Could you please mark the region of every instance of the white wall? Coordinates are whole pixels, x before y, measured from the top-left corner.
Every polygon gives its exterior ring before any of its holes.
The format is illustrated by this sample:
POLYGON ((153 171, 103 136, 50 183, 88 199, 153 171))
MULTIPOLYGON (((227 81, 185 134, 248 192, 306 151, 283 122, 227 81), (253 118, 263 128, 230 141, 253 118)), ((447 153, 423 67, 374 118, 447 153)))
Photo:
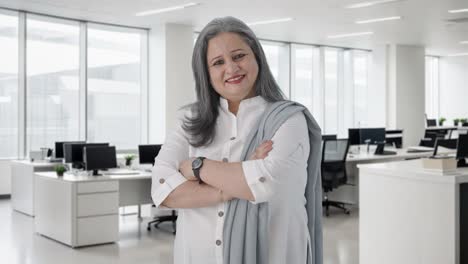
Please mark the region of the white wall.
POLYGON ((388 68, 387 63, 388 56, 387 45, 375 45, 372 50, 372 60, 369 69, 369 83, 367 91, 368 113, 367 119, 368 121, 367 127, 386 127, 386 102, 387 78, 388 80, 387 72, 388 68))
POLYGON ((0 160, 0 195, 10 194, 11 192, 11 177, 10 160, 0 160))
POLYGON ((468 57, 444 57, 440 59, 440 79, 439 98, 440 116, 447 118, 446 125, 453 125, 453 118, 468 118, 468 57))
POLYGON ((424 125, 425 115, 425 51, 424 47, 403 45, 391 45, 389 52, 389 70, 387 106, 387 126, 404 129, 404 137, 403 142, 404 146, 408 146, 417 145, 424 134, 425 124, 424 125))
POLYGON ((193 28, 189 26, 172 24, 166 24, 151 29, 149 35, 149 143, 163 143, 165 138, 166 133, 171 131, 175 127, 177 116, 177 112, 180 107, 195 101, 194 81, 192 76, 191 61, 193 46, 193 28))

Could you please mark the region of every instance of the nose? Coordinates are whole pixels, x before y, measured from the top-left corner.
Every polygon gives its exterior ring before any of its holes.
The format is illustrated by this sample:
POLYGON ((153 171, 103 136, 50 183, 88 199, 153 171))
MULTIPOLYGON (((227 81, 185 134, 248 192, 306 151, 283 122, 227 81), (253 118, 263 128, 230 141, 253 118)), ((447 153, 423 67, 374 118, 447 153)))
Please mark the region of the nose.
POLYGON ((226 73, 230 75, 238 71, 240 68, 238 64, 232 60, 228 60, 226 63, 226 73))

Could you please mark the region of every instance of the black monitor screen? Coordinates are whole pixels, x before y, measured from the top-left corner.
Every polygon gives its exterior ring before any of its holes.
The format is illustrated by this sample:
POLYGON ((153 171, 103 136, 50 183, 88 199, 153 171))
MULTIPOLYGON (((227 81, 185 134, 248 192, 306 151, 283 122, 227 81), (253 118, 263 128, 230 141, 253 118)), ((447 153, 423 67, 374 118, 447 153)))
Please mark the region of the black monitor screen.
POLYGON ((360 135, 360 129, 356 128, 349 128, 348 131, 348 136, 349 144, 352 145, 359 145, 361 144, 360 135))
POLYGON ((463 135, 459 135, 458 140, 457 147, 457 151, 456 158, 459 159, 463 159, 468 157, 468 134, 461 134, 463 135))
POLYGON ((360 133, 361 143, 362 144, 368 143, 373 144, 381 143, 385 141, 385 128, 363 128, 360 133))
POLYGON ((116 151, 115 146, 88 146, 88 145, 84 147, 84 156, 83 154, 85 165, 85 170, 91 170, 96 171, 100 169, 116 168, 117 166, 116 155, 116 151))
POLYGON ((153 164, 155 159, 159 152, 161 148, 161 145, 139 145, 139 160, 140 164, 153 164))
POLYGON ((64 158, 64 144, 69 143, 85 143, 85 141, 65 141, 61 142, 55 142, 55 158, 64 158))
POLYGON ((68 163, 83 163, 83 148, 86 146, 107 146, 110 144, 108 143, 65 143, 64 146, 64 154, 65 162, 68 163))

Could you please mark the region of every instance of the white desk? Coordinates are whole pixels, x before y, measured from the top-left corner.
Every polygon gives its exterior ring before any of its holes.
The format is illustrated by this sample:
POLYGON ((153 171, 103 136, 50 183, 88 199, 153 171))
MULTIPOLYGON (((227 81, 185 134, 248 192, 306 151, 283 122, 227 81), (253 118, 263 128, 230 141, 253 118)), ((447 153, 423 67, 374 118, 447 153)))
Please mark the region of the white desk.
POLYGON ((466 254, 467 229, 468 220, 460 218, 460 212, 465 212, 465 219, 468 208, 468 168, 463 168, 449 174, 444 174, 424 169, 421 160, 410 160, 390 163, 359 165, 360 173, 359 254, 360 264, 438 264, 442 263, 447 264, 467 263, 466 254), (460 232, 460 228, 464 228, 465 232, 460 232), (465 258, 460 258, 461 254, 465 254, 465 258), (460 241, 466 244, 461 245, 460 241))
POLYGON ((62 177, 58 177, 55 172, 36 173, 36 188, 35 205, 36 210, 35 223, 35 229, 38 233, 73 247, 83 246, 114 242, 118 241, 119 227, 119 219, 118 210, 119 206, 151 204, 151 172, 141 172, 136 175, 79 176, 66 174, 62 177))
MULTIPOLYGON (((361 146, 360 152, 353 154, 348 154, 346 162, 346 167, 349 185, 343 185, 329 193, 328 196, 330 200, 340 201, 358 206, 359 206, 359 177, 358 165, 363 164, 387 162, 400 161, 408 159, 415 159, 432 156, 433 152, 424 152, 408 153, 406 149, 401 149, 385 148, 386 150, 395 151, 396 155, 374 155, 375 147, 372 147, 368 153, 366 146, 361 146)), ((441 148, 441 153, 446 152, 450 152, 441 148)))
POLYGON ((37 172, 49 171, 53 171, 57 163, 53 163, 42 161, 31 162, 26 160, 17 160, 15 161, 11 161, 11 179, 12 187, 11 194, 12 208, 15 210, 34 217, 35 212, 34 207, 34 187, 35 183, 34 178, 34 173, 37 172))

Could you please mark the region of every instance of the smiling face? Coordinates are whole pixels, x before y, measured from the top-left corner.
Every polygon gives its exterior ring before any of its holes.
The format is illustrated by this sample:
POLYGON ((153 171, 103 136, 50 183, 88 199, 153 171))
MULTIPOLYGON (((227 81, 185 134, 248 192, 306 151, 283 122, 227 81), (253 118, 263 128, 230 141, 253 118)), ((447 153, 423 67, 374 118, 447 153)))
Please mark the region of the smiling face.
POLYGON ((230 103, 238 104, 242 100, 255 96, 255 90, 254 85, 258 75, 258 65, 254 53, 248 45, 237 33, 223 32, 208 41, 207 58, 207 62, 210 79, 211 84, 218 93, 230 103))

